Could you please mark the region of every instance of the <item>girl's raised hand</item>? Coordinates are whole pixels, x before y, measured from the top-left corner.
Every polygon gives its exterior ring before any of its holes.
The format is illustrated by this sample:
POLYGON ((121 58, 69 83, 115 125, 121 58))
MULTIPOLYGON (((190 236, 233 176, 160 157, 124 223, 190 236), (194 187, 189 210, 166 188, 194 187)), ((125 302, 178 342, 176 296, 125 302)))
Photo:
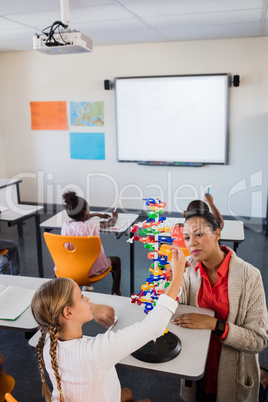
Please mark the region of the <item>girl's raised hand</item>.
POLYGON ((172 247, 172 257, 171 266, 173 274, 173 278, 174 276, 178 276, 182 277, 183 274, 185 270, 186 264, 186 259, 183 252, 181 248, 177 247, 172 247))
POLYGON ((185 261, 186 263, 185 257, 183 252, 180 248, 174 247, 172 247, 172 259, 171 263, 172 273, 173 273, 171 282, 166 291, 166 295, 167 295, 175 300, 177 299, 182 281, 185 268, 185 261))

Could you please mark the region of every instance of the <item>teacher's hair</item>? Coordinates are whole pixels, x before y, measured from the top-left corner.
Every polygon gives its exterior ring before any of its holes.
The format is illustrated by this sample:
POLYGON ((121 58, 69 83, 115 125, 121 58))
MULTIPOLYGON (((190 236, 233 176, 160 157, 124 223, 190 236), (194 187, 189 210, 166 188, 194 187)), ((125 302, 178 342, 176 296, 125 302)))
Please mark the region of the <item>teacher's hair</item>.
POLYGON ((83 198, 79 196, 74 192, 72 191, 68 191, 63 194, 63 197, 65 204, 66 211, 69 217, 74 220, 77 221, 83 220, 84 214, 86 210, 87 206, 87 201, 83 198))
POLYGON ((47 334, 50 336, 50 348, 51 364, 56 380, 58 390, 60 394, 60 402, 64 402, 64 398, 62 394, 61 384, 61 380, 58 369, 57 354, 57 343, 60 326, 59 318, 63 310, 67 306, 73 306, 73 296, 74 280, 67 278, 55 278, 43 284, 35 293, 32 300, 31 305, 32 314, 40 327, 41 334, 37 346, 37 354, 38 362, 42 383, 42 394, 45 398, 45 402, 51 402, 51 393, 48 386, 45 381, 45 369, 43 355, 43 350, 47 334))
POLYGON ((189 219, 193 217, 201 217, 205 220, 212 231, 213 233, 216 229, 220 229, 220 224, 216 217, 210 212, 205 210, 202 210, 196 209, 194 210, 188 211, 186 214, 185 222, 189 219))

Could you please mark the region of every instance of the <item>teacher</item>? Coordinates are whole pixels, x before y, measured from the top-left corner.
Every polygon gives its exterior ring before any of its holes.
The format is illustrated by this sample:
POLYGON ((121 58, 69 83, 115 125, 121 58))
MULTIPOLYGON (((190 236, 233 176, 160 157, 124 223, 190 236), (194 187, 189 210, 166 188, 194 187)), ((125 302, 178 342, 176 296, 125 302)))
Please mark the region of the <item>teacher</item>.
POLYGON ((260 374, 258 355, 267 345, 267 332, 268 328, 267 313, 264 289, 260 271, 240 258, 236 256, 235 252, 219 243, 221 233, 219 222, 210 212, 195 210, 187 214, 184 226, 183 234, 186 246, 191 256, 191 266, 187 268, 185 273, 179 303, 213 309, 216 317, 200 314, 184 314, 175 318, 173 322, 181 327, 190 328, 200 328, 212 330, 207 362, 204 377, 197 382, 188 383, 182 380, 181 393, 182 399, 186 401, 211 401, 224 402, 228 401, 247 402, 254 402, 258 401, 260 374))

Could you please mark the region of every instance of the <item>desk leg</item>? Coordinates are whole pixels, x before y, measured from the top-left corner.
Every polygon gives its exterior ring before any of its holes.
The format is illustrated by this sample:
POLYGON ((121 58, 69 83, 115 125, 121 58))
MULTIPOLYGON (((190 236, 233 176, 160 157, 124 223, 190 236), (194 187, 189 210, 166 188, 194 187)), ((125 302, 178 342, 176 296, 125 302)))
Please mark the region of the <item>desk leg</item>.
POLYGON ((268 236, 268 198, 267 201, 267 209, 266 213, 265 226, 265 236, 268 236))
POLYGON ((238 242, 234 242, 233 244, 233 248, 234 252, 237 252, 237 250, 239 243, 238 242))
MULTIPOLYGON (((23 235, 23 222, 19 222, 17 225, 18 233, 19 237, 22 237, 23 235)), ((19 183, 16 183, 16 187, 17 199, 18 204, 22 203, 21 202, 20 195, 19 183)))
POLYGON ((17 201, 19 205, 21 203, 20 194, 19 183, 16 183, 17 195, 17 201))
MULTIPOLYGON (((134 262, 134 241, 132 242, 130 242, 130 290, 131 296, 134 292, 134 275, 135 271, 134 262)), ((130 240, 133 236, 133 233, 130 233, 130 240)))
POLYGON ((19 237, 22 237, 23 235, 23 222, 19 222, 17 225, 18 233, 19 237))
POLYGON ((43 265, 42 246, 41 236, 40 221, 40 217, 38 213, 38 211, 35 215, 36 234, 37 253, 39 277, 44 277, 43 269, 43 265))

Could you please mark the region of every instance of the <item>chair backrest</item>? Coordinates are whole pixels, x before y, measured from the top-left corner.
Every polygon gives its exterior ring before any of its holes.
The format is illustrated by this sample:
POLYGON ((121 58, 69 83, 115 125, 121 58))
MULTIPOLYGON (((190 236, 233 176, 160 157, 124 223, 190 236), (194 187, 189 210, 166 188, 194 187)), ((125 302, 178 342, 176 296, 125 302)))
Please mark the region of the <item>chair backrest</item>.
POLYGON ((0 372, 0 402, 5 402, 5 395, 6 393, 10 393, 13 389, 15 384, 15 381, 13 377, 9 375, 4 372, 0 372))
POLYGON ((10 393, 6 393, 5 396, 5 401, 8 402, 18 402, 10 393))
POLYGON ((85 281, 92 266, 99 256, 101 249, 101 242, 99 236, 65 236, 44 232, 44 238, 53 260, 56 267, 56 271, 55 273, 57 277, 67 277, 73 279, 80 286, 86 285, 85 281), (73 244, 73 250, 67 249, 66 244, 73 244))

